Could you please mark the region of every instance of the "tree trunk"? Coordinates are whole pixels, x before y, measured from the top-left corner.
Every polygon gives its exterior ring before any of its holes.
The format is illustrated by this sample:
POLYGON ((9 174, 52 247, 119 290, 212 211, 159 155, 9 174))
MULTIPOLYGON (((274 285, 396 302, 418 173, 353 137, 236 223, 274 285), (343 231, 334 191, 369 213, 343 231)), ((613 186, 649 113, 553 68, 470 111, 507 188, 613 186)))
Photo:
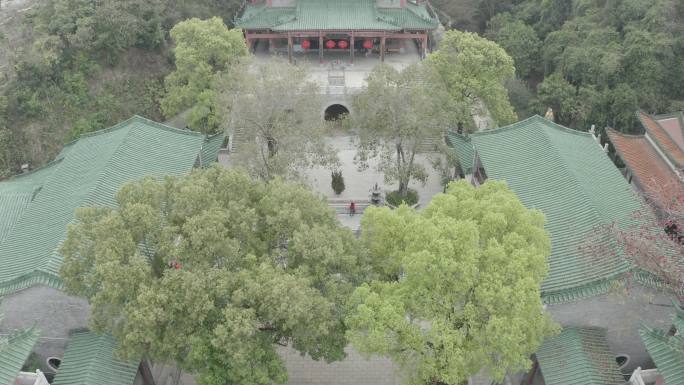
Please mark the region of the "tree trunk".
POLYGON ((401 180, 400 179, 398 193, 399 191, 400 196, 405 197, 408 195, 408 183, 405 182, 401 180))
POLYGON ((410 177, 410 175, 407 179, 403 172, 406 162, 403 149, 401 142, 396 144, 397 158, 397 173, 399 181, 399 186, 398 191, 401 197, 406 197, 408 193, 408 184, 410 177))
POLYGON ((269 158, 271 158, 275 156, 277 152, 277 142, 275 138, 271 137, 267 137, 267 145, 269 158))

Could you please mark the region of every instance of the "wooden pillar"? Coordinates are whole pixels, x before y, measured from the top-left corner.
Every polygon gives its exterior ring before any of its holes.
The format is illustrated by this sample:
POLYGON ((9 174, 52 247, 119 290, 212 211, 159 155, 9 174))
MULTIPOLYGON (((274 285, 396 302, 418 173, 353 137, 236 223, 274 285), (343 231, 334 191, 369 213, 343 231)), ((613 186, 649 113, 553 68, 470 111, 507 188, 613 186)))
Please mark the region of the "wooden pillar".
POLYGON ((154 377, 150 368, 149 362, 145 359, 143 358, 140 363, 139 366, 138 371, 140 372, 142 379, 144 385, 153 385, 155 384, 154 377))
POLYGON ((384 62, 385 54, 386 37, 382 35, 381 39, 380 50, 380 54, 381 62, 384 62))
POLYGON ((429 35, 425 34, 422 39, 422 58, 425 58, 427 54, 428 50, 428 36, 429 35))
POLYGON ((350 40, 350 44, 351 64, 355 63, 354 62, 355 50, 355 40, 354 31, 352 31, 351 34, 350 40))
POLYGON ((290 64, 292 64, 293 60, 293 42, 292 37, 289 32, 287 37, 288 41, 288 59, 290 64))
POLYGON ((323 31, 319 32, 319 63, 322 64, 323 60, 323 36, 322 32, 323 31))

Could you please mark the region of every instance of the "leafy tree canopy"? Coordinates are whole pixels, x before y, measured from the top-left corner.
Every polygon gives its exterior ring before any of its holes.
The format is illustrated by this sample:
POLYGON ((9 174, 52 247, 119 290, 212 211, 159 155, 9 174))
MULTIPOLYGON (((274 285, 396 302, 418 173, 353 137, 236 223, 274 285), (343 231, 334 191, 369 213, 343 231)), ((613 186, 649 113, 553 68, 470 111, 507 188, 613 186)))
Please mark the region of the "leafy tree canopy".
POLYGON ((438 146, 443 143, 442 139, 445 128, 449 125, 453 110, 451 100, 438 75, 431 67, 414 65, 399 71, 388 65, 380 65, 373 70, 367 79, 368 87, 353 99, 355 112, 354 121, 358 131, 360 142, 357 159, 364 168, 370 158, 379 157, 378 170, 384 173, 386 183, 398 181, 398 193, 405 197, 408 191, 409 182, 413 180, 425 182, 427 178, 427 171, 415 158, 425 141, 433 141, 438 146))
POLYGON ((517 117, 509 101, 504 82, 514 76, 515 70, 513 59, 499 46, 495 43, 472 33, 451 30, 446 33, 438 51, 428 56, 427 63, 437 71, 446 85, 457 109, 457 120, 459 124, 472 126, 472 113, 485 113, 479 109, 484 103, 496 126, 504 125, 514 122, 517 117))
POLYGON ((514 59, 517 76, 524 77, 537 69, 539 63, 539 52, 541 43, 534 29, 520 20, 515 20, 507 13, 497 15, 490 20, 487 37, 496 42, 514 59))
POLYGON ((680 65, 684 57, 684 8, 680 1, 667 0, 570 1, 566 0, 524 0, 509 9, 510 14, 500 14, 490 19, 486 35, 495 40, 516 60, 517 73, 528 81, 531 87, 539 91, 538 102, 532 103, 537 113, 542 113, 549 107, 553 108, 559 123, 579 129, 587 129, 593 124, 603 127, 608 126, 626 132, 634 132, 640 129, 634 113, 638 108, 653 113, 671 112, 682 108, 684 75, 684 66, 680 65), (536 36, 542 43, 538 52, 533 43, 536 36), (565 94, 563 103, 557 97, 565 94))
POLYGON ((165 82, 167 94, 161 103, 164 114, 169 118, 192 106, 190 125, 194 129, 204 132, 217 132, 219 128, 219 108, 215 105, 216 99, 216 93, 214 89, 218 73, 232 70, 232 67, 249 54, 241 31, 228 29, 220 18, 215 17, 208 20, 202 20, 195 18, 178 23, 171 31, 171 36, 176 44, 174 51, 176 60, 176 70, 166 77, 165 82))
POLYGON ((252 179, 242 172, 215 167, 178 178, 168 178, 163 182, 148 178, 124 186, 117 195, 118 208, 91 207, 78 209, 78 223, 70 227, 61 251, 65 257, 61 272, 68 293, 86 297, 92 305, 91 327, 112 332, 119 342, 121 352, 129 358, 144 355, 160 361, 174 361, 186 370, 198 374, 201 384, 260 384, 283 383, 286 379, 285 369, 274 349, 274 344, 287 344, 315 359, 338 360, 344 356, 345 336, 345 301, 366 273, 352 233, 341 226, 327 204, 304 187, 276 179, 267 184, 252 179))
POLYGON ((465 182, 453 182, 446 193, 435 196, 429 206, 420 213, 403 206, 394 211, 384 208, 369 208, 362 219, 362 242, 368 250, 377 279, 356 289, 351 299, 352 309, 346 321, 349 328, 347 334, 352 344, 363 353, 389 356, 407 371, 411 384, 460 384, 484 368, 495 380, 501 380, 506 372, 526 369, 530 364, 529 357, 556 328, 548 315, 543 313, 539 287, 548 272, 546 258, 550 253, 550 239, 543 228, 544 218, 540 211, 526 209, 505 183, 489 181, 478 189, 465 182))
POLYGON ((233 157, 235 163, 247 169, 251 175, 267 180, 280 176, 290 179, 299 177, 304 169, 317 165, 334 168, 338 161, 335 151, 326 144, 325 139, 329 127, 322 122, 321 112, 322 108, 319 85, 309 80, 306 69, 293 66, 283 61, 272 59, 268 64, 254 66, 252 70, 221 75, 219 101, 224 119, 229 122, 229 128, 240 141, 236 146, 236 151, 233 157))

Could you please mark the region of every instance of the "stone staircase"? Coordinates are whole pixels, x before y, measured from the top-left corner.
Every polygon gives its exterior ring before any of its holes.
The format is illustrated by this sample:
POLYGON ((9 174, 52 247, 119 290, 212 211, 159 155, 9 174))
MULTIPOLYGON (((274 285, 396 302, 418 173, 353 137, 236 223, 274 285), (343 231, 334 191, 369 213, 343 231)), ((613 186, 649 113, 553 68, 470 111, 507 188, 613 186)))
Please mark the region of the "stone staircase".
POLYGON ((422 142, 418 146, 418 153, 431 153, 438 152, 439 147, 444 141, 443 137, 438 136, 427 138, 422 142))
POLYGON ((243 128, 235 128, 232 134, 230 144, 230 152, 233 152, 243 144, 247 143, 255 139, 243 128))

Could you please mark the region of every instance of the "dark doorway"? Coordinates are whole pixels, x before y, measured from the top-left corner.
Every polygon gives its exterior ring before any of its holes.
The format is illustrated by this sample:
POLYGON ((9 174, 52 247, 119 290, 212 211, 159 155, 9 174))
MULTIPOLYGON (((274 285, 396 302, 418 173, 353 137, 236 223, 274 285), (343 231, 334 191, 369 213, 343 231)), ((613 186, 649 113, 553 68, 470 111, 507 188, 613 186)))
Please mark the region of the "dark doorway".
POLYGON ((333 104, 326 108, 324 115, 324 119, 327 121, 335 121, 340 119, 349 114, 349 110, 344 106, 340 104, 333 104))

